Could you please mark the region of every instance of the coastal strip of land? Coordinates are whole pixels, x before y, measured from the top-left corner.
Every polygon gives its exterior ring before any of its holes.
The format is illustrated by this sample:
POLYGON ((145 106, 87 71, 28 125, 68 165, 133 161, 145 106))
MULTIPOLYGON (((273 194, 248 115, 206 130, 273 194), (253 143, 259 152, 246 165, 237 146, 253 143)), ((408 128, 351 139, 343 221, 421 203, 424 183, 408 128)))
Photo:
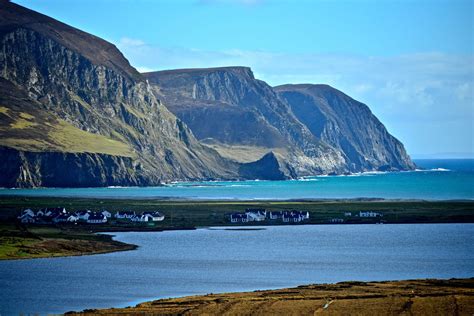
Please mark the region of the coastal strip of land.
POLYGON ((113 236, 101 234, 94 234, 90 231, 79 229, 73 229, 50 226, 28 226, 6 223, 0 224, 0 260, 26 259, 88 255, 120 251, 135 250, 137 246, 113 240, 113 236))
POLYGON ((157 300, 140 304, 134 307, 93 310, 88 310, 78 313, 71 312, 66 314, 99 315, 321 315, 461 315, 474 315, 474 278, 466 279, 434 280, 435 279, 399 281, 373 282, 342 282, 334 284, 324 284, 300 286, 295 288, 237 293, 214 294, 157 300))
POLYGON ((224 201, 148 199, 73 198, 2 196, 0 200, 0 259, 19 259, 92 254, 136 249, 136 245, 130 245, 113 240, 111 236, 99 233, 103 232, 132 231, 153 231, 194 229, 198 227, 223 226, 238 226, 253 227, 265 225, 338 224, 378 224, 437 223, 474 223, 474 201, 408 201, 367 199, 355 200, 328 200, 310 201, 306 200, 276 201, 224 201), (131 211, 138 214, 148 211, 158 211, 166 217, 162 222, 132 222, 128 220, 117 220, 112 218, 105 224, 70 223, 56 224, 21 224, 17 217, 25 209, 37 210, 51 207, 63 207, 72 212, 79 210, 106 211, 113 213, 123 211, 131 211), (299 223, 284 223, 282 219, 231 223, 230 214, 244 211, 250 208, 271 211, 298 210, 308 212, 310 217, 299 223), (359 212, 374 212, 381 215, 373 218, 358 216, 359 212))

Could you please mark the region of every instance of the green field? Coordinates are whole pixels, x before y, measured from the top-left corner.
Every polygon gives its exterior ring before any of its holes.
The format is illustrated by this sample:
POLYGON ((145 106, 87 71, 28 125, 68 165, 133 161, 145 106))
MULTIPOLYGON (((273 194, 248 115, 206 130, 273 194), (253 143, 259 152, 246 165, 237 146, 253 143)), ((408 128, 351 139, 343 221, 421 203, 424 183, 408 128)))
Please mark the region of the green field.
MULTIPOLYGON (((388 223, 421 223, 474 222, 474 201, 407 201, 373 200, 375 201, 345 200, 323 201, 206 201, 142 199, 103 199, 69 198, 10 197, 1 197, 0 202, 0 220, 9 221, 23 209, 28 208, 37 209, 45 207, 63 206, 69 211, 88 209, 95 211, 106 210, 111 212, 129 210, 139 213, 145 211, 159 211, 165 214, 166 220, 156 225, 165 228, 179 226, 192 227, 230 224, 228 215, 233 212, 241 212, 248 208, 264 208, 268 210, 286 210, 293 209, 310 211, 310 220, 304 223, 321 224, 327 223, 331 218, 342 218, 349 223, 373 222, 375 219, 364 219, 353 216, 345 217, 343 213, 348 212, 369 211, 376 211, 383 214, 383 220, 388 223)), ((247 224, 276 224, 282 221, 267 221, 247 224)))
POLYGON ((42 198, 38 197, 1 197, 0 202, 0 259, 25 258, 83 254, 132 249, 134 245, 126 245, 111 241, 109 236, 96 235, 91 233, 113 231, 157 231, 173 229, 190 229, 206 226, 241 225, 251 226, 262 225, 283 225, 282 220, 268 220, 261 222, 240 223, 234 224, 230 223, 229 214, 233 212, 241 212, 248 208, 264 208, 270 211, 297 209, 310 212, 310 219, 300 224, 328 224, 332 218, 343 218, 345 224, 398 223, 474 223, 474 201, 410 201, 366 200, 300 201, 206 201, 141 199, 42 198), (63 206, 69 211, 88 209, 94 211, 107 210, 111 212, 129 210, 139 213, 146 211, 159 211, 165 215, 165 221, 153 223, 133 223, 128 220, 111 220, 106 224, 82 224, 40 225, 34 224, 22 225, 17 223, 16 216, 25 208, 36 210, 40 208, 63 206), (360 211, 375 211, 383 214, 383 218, 361 218, 356 216, 344 216, 344 212, 350 212, 354 215, 360 211))

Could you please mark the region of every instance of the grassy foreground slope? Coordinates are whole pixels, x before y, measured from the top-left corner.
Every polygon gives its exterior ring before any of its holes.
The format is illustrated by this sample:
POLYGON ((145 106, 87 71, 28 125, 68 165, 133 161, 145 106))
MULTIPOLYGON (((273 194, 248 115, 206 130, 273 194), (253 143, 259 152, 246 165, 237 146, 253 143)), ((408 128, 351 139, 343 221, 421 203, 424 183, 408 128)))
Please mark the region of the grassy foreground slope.
POLYGON ((112 240, 111 235, 102 235, 92 234, 88 231, 78 230, 63 229, 56 227, 24 227, 5 223, 0 225, 0 260, 23 259, 86 255, 129 250, 134 250, 136 246, 112 240))
POLYGON ((474 315, 474 279, 452 279, 450 280, 421 280, 378 282, 343 282, 335 284, 325 284, 301 286, 296 288, 241 293, 216 294, 159 300, 140 304, 135 307, 119 309, 93 310, 86 310, 82 314, 93 315, 474 315))

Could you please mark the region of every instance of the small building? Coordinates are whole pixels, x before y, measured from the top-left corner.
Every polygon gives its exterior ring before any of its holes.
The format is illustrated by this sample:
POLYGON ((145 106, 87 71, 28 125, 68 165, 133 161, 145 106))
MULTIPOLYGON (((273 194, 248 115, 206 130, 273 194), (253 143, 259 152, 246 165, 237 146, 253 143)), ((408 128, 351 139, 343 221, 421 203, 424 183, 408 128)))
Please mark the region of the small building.
POLYGON ((136 213, 131 211, 124 211, 120 212, 120 211, 115 213, 114 217, 118 219, 130 219, 135 217, 136 215, 136 213))
POLYGON ((24 214, 18 217, 19 218, 21 223, 35 223, 36 219, 34 215, 33 217, 30 213, 24 213, 24 214))
POLYGON ((360 211, 359 213, 359 217, 367 217, 372 218, 377 217, 381 217, 384 216, 380 213, 375 212, 371 211, 368 211, 364 212, 360 211))
POLYGON ((344 221, 344 219, 340 218, 332 218, 331 220, 330 218, 330 223, 343 223, 344 221))
POLYGON ((92 212, 89 210, 79 210, 81 211, 76 211, 75 213, 79 220, 87 221, 89 218, 92 212))
POLYGON ((284 214, 282 218, 283 222, 292 222, 296 223, 297 222, 301 222, 303 219, 300 215, 292 212, 287 212, 289 213, 284 214))
POLYGON ((248 222, 248 217, 247 213, 232 213, 230 216, 230 220, 232 223, 243 222, 248 222))
POLYGON ((310 216, 308 211, 302 211, 292 210, 290 211, 284 211, 282 215, 282 221, 285 222, 300 222, 306 220, 308 220, 310 216))
POLYGON ((351 217, 352 215, 352 213, 350 212, 345 212, 344 215, 346 217, 351 217))
POLYGON ((272 220, 279 219, 281 219, 283 216, 283 212, 281 211, 272 211, 268 213, 268 218, 272 220))
POLYGON ((68 220, 70 216, 69 214, 62 214, 62 213, 60 214, 55 217, 54 217, 52 221, 55 223, 64 223, 68 222, 68 220))
POLYGON ((252 211, 246 210, 245 215, 246 213, 248 221, 264 221, 266 218, 266 211, 264 210, 260 210, 252 211))
POLYGON ((112 216, 113 215, 109 212, 110 211, 104 210, 100 213, 103 215, 108 218, 111 218, 112 216))
POLYGON ((74 215, 70 215, 67 219, 67 222, 74 223, 78 222, 79 220, 78 216, 74 215))
POLYGON ((153 221, 153 217, 151 215, 147 214, 143 214, 141 215, 137 215, 131 218, 130 217, 130 221, 135 222, 149 222, 153 221))
POLYGON ((92 224, 100 224, 107 223, 107 217, 102 214, 98 213, 92 213, 87 220, 87 223, 92 224))
POLYGON ((27 214, 33 217, 35 217, 35 214, 33 210, 29 209, 24 209, 26 210, 23 210, 21 214, 18 218, 20 218, 25 215, 27 214))
POLYGON ((62 207, 57 207, 55 208, 49 208, 43 209, 44 215, 48 217, 55 217, 60 214, 65 214, 67 213, 66 208, 62 207))
POLYGON ((159 212, 157 211, 153 211, 155 212, 144 212, 143 215, 146 215, 150 217, 151 219, 151 221, 163 221, 165 218, 165 216, 159 212))
POLYGON ((302 220, 306 220, 310 218, 309 212, 307 211, 299 211, 299 214, 302 218, 302 220))

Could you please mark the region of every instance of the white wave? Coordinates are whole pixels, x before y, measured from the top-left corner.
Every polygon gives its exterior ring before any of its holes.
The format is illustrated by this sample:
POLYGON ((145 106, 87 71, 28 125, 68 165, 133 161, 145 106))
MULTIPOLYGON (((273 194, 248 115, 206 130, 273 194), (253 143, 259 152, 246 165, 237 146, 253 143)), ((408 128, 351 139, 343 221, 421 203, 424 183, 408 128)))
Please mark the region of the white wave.
POLYGON ((298 178, 297 181, 320 181, 319 179, 312 177, 310 178, 298 178))
POLYGON ((452 171, 452 170, 444 168, 435 168, 431 169, 416 169, 413 171, 418 172, 448 172, 452 171))

